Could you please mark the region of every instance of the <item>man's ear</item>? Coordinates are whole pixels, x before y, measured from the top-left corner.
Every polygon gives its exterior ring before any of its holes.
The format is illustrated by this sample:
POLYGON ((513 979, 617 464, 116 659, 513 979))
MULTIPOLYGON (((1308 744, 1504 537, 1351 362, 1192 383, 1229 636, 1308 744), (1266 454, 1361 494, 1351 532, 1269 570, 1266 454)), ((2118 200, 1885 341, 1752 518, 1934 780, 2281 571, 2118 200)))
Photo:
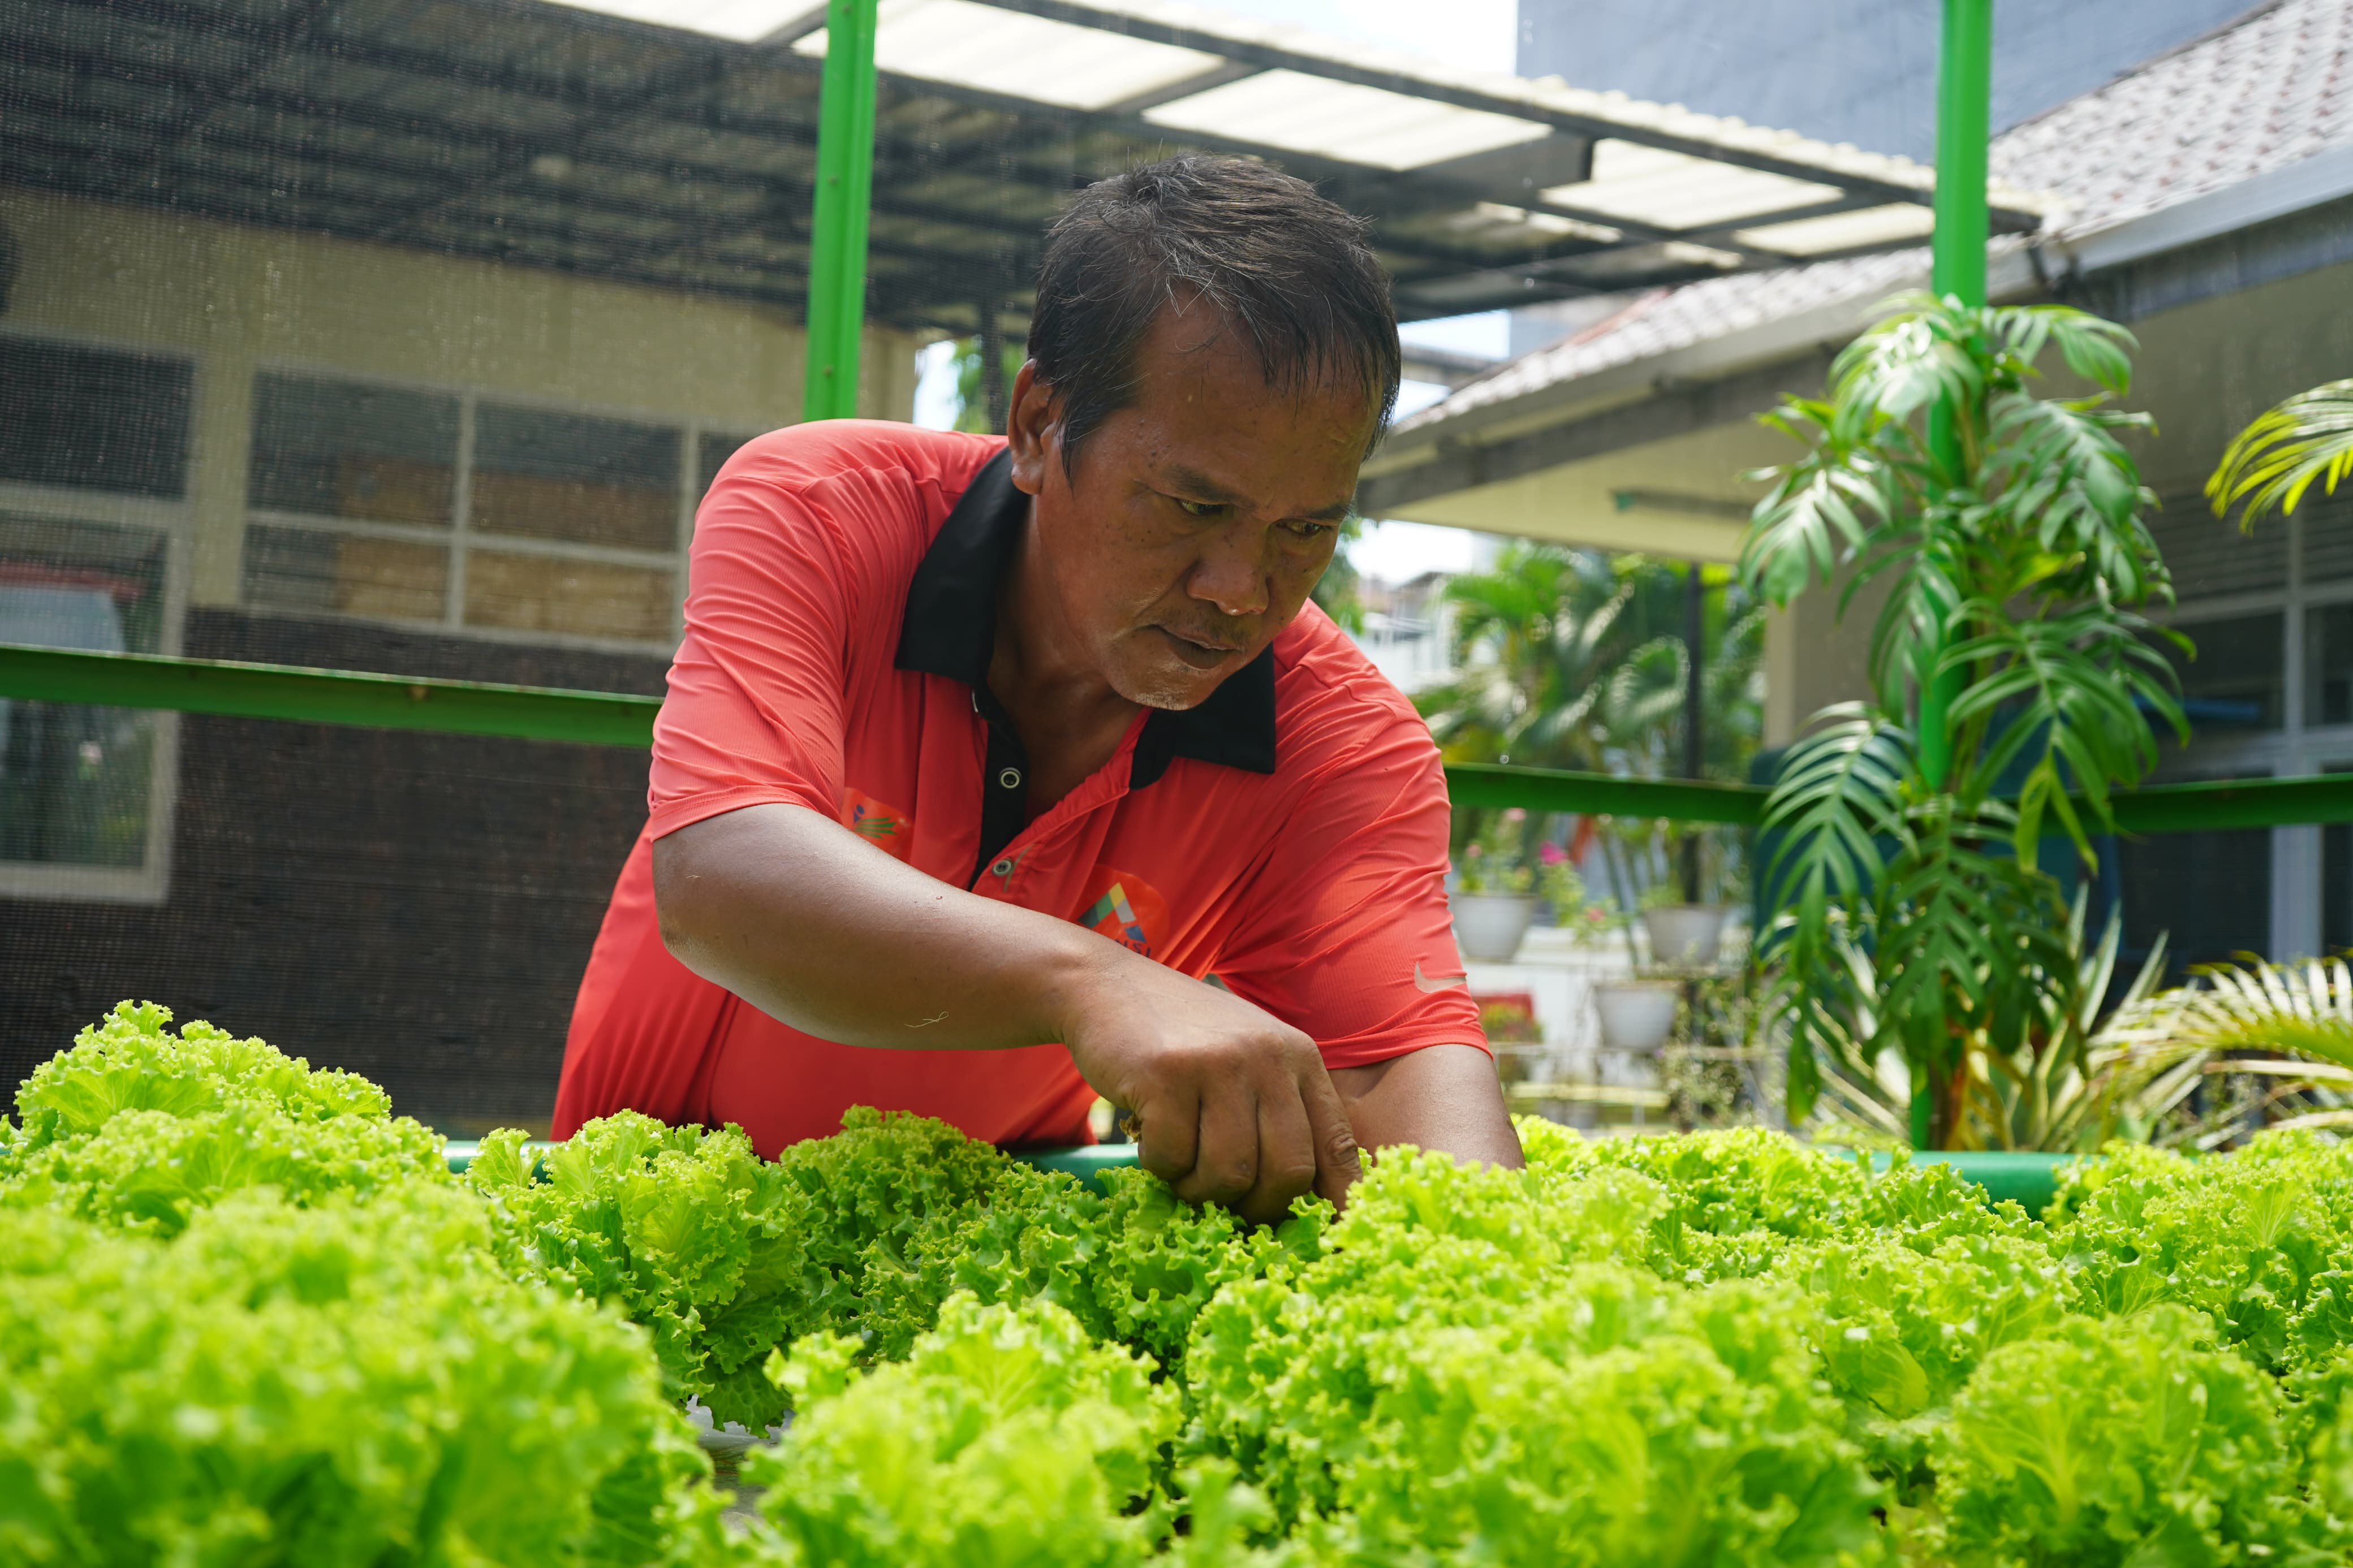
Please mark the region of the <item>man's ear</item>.
POLYGON ((1020 491, 1035 496, 1045 489, 1050 465, 1060 461, 1060 408, 1050 387, 1037 376, 1034 360, 1021 365, 1010 395, 1007 426, 1013 482, 1020 491))

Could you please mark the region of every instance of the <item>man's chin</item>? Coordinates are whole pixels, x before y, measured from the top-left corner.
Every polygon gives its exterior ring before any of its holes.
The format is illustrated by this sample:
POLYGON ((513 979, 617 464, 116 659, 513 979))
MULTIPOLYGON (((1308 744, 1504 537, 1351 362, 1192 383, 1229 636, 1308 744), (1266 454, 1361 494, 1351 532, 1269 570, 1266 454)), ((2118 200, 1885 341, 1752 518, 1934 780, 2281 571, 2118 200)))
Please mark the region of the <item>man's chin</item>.
POLYGON ((1172 660, 1165 664, 1128 668, 1112 672, 1112 685, 1123 698, 1145 707, 1166 710, 1182 710, 1199 706, 1233 670, 1224 668, 1206 673, 1172 660))

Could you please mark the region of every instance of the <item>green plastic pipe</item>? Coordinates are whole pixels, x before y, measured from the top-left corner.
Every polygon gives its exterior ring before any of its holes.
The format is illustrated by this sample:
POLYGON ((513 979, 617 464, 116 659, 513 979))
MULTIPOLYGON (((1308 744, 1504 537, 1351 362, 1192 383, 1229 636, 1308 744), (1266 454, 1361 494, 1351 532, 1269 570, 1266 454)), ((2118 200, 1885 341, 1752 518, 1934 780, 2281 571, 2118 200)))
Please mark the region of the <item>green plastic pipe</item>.
MULTIPOLYGON (((1949 1163, 1961 1177, 1984 1188, 1989 1202, 2017 1201, 2031 1215, 2040 1215, 2053 1196, 2058 1170, 2079 1156, 2041 1153, 1925 1152, 1914 1156, 1919 1163, 1949 1163)), ((1012 1151, 1014 1157, 1039 1168, 1067 1173, 1100 1192, 1104 1171, 1134 1166, 1138 1151, 1134 1144, 1103 1144, 1067 1148, 1012 1151)), ((444 1147, 449 1169, 463 1175, 479 1153, 479 1142, 449 1140, 444 1147)), ((544 1180, 543 1155, 554 1144, 534 1142, 524 1144, 524 1152, 533 1158, 535 1173, 544 1180)), ((1883 1152, 1873 1156, 1874 1168, 1884 1173, 1891 1158, 1883 1152)))
POLYGON ((804 421, 855 416, 863 317, 876 110, 875 34, 878 0, 829 0, 827 9, 827 51, 823 68, 809 265, 804 421))
MULTIPOLYGON (((1931 287, 1936 296, 1953 298, 1968 307, 1986 303, 1986 254, 1989 219, 1987 198, 1993 0, 1944 0, 1940 49, 1931 287)), ((1931 791, 1942 790, 1951 773, 1952 743, 1948 715, 1962 689, 1961 670, 1937 670, 1947 636, 1941 624, 1926 640, 1920 679, 1919 742, 1923 777, 1931 791)), ((1959 471, 1963 458, 1957 410, 1941 406, 1931 411, 1929 435, 1936 463, 1948 473, 1959 471)), ((1916 1086, 1910 1108, 1910 1135, 1915 1148, 1926 1149, 1933 1139, 1933 1105, 1929 1085, 1916 1086)))

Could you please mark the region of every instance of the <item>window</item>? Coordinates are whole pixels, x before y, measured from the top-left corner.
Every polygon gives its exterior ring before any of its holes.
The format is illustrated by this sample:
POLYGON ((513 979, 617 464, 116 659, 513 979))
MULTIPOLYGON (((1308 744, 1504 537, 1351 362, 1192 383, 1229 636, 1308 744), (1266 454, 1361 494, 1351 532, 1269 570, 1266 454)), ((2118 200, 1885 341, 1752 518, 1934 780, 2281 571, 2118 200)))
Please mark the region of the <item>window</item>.
POLYGON ((396 389, 279 373, 259 375, 244 572, 246 602, 258 608, 436 626, 485 635, 668 647, 677 633, 690 510, 715 468, 744 438, 655 423, 514 404, 492 397, 396 389))
MULTIPOLYGON (((177 651, 176 540, 185 522, 194 364, 184 357, 29 335, 0 334, 0 641, 112 653, 177 651)), ((0 896, 159 902, 166 887, 177 719, 166 713, 0 698, 0 896)))
POLYGON ((2305 616, 2306 645, 2306 696, 2304 717, 2306 726, 2329 726, 2353 723, 2353 603, 2310 606, 2305 616))
MULTIPOLYGON (((170 717, 151 711, 0 699, 0 891, 30 896, 160 899, 163 893, 174 725, 170 717)), ((0 510, 0 641, 115 653, 162 651, 167 645, 170 536, 167 531, 0 510)))
POLYGON ((2155 835, 2120 843, 2120 866, 2128 946, 2145 952, 2160 931, 2167 935, 2168 976, 2177 980, 2193 964, 2228 962, 2247 952, 2266 952, 2272 942, 2272 833, 2261 828, 2155 835))
POLYGON ((31 338, 0 336, 0 481, 161 499, 179 499, 185 491, 192 372, 186 360, 31 338))
POLYGON ((701 438, 698 450, 699 468, 695 495, 698 502, 708 491, 723 465, 753 437, 717 434, 705 434, 701 438))
POLYGON ((256 379, 252 462, 248 504, 259 510, 442 529, 451 525, 461 408, 456 397, 264 374, 256 379))
POLYGON ((2170 640, 2159 644, 2179 676, 2183 711, 2198 731, 2277 731, 2284 721, 2284 616, 2277 611, 2224 618, 2178 621, 2174 626, 2194 644, 2194 657, 2185 657, 2170 640))

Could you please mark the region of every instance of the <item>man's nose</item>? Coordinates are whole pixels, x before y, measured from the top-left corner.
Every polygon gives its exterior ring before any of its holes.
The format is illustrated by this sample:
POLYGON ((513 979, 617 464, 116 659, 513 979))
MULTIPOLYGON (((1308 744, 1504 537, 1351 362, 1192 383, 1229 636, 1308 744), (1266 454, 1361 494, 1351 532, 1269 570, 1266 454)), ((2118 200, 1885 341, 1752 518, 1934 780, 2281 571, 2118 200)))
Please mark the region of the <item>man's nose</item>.
POLYGON ((1261 614, 1271 601, 1267 575, 1259 556, 1260 535, 1256 530, 1226 531, 1209 543, 1188 585, 1193 597, 1213 604, 1224 616, 1240 618, 1261 614))

